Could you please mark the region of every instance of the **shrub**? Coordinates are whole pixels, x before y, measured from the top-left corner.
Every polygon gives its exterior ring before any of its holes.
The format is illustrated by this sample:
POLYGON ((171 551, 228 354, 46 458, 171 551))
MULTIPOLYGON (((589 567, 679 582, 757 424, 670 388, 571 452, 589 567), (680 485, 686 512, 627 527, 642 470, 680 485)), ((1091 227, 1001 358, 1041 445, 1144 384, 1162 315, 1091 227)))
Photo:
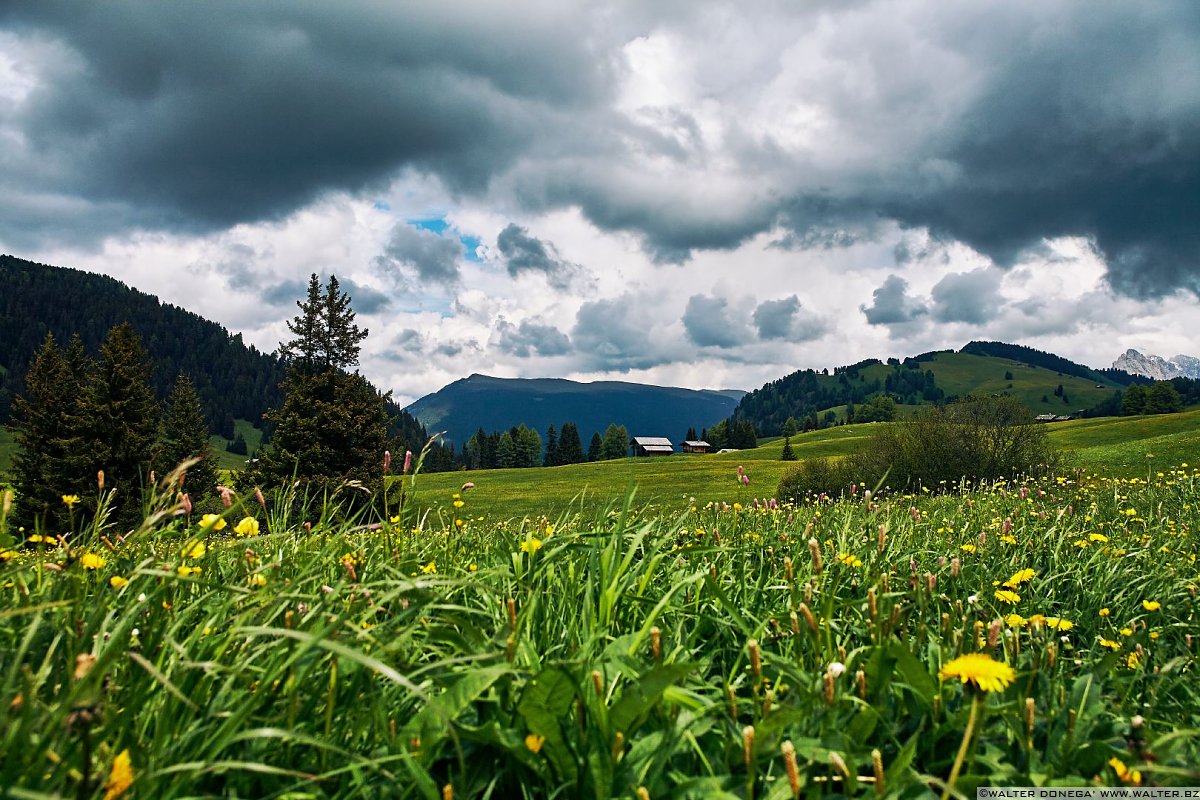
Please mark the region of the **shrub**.
POLYGON ((819 496, 823 494, 835 497, 848 490, 849 486, 859 479, 854 468, 857 458, 833 459, 823 457, 804 460, 786 472, 778 486, 776 495, 779 500, 790 500, 798 502, 807 497, 819 496))

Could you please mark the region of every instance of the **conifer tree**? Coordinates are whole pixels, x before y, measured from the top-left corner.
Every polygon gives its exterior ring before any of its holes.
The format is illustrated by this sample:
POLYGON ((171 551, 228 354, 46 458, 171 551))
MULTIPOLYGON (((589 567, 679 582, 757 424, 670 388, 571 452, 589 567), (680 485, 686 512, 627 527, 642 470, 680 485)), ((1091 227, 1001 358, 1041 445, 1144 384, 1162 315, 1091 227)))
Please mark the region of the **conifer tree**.
POLYGON ((625 457, 628 453, 630 437, 624 425, 619 426, 611 422, 604 434, 600 455, 600 459, 615 459, 625 457))
POLYGON ((552 424, 548 426, 545 456, 543 462, 543 466, 557 466, 561 463, 560 459, 559 446, 556 428, 552 424))
MULTIPOLYGON (((52 335, 48 335, 32 361, 25 377, 25 392, 14 399, 10 428, 15 434, 17 449, 13 467, 14 485, 19 497, 14 520, 28 534, 38 530, 54 533, 64 532, 69 522, 69 510, 64 503, 63 496, 86 496, 81 474, 75 462, 86 455, 71 450, 79 445, 78 437, 79 375, 72 372, 72 359, 59 349, 52 335)), ((76 357, 83 352, 76 338, 71 345, 73 349, 78 345, 76 357)))
POLYGON ((159 421, 159 408, 149 383, 150 370, 140 339, 129 323, 122 323, 111 330, 102 346, 94 378, 84 395, 83 411, 88 417, 90 437, 97 445, 95 469, 90 471, 93 476, 97 470, 104 469, 107 488, 116 489, 113 504, 117 519, 123 526, 134 523, 140 511, 142 489, 148 480, 159 421))
POLYGON ((517 448, 512 435, 508 430, 501 434, 497 448, 496 455, 496 463, 498 468, 511 468, 517 466, 517 448))
MULTIPOLYGON (((213 492, 218 482, 217 462, 209 442, 209 433, 202 410, 199 397, 191 380, 182 374, 177 377, 173 391, 168 399, 158 440, 156 464, 160 473, 165 474, 188 459, 199 458, 199 462, 188 468, 182 489, 195 501, 213 492)), ((246 443, 242 438, 242 453, 246 453, 246 443)))
POLYGON ((780 460, 785 461, 795 461, 796 457, 795 453, 790 443, 790 436, 785 436, 783 448, 781 454, 780 460))
POLYGON ((603 441, 598 431, 594 432, 589 444, 587 455, 588 462, 594 462, 601 459, 603 447, 603 441))
POLYGON ((577 426, 571 422, 564 422, 561 428, 559 443, 559 464, 565 464, 581 463, 586 460, 577 426))
POLYGON ((382 486, 381 458, 387 446, 386 395, 380 395, 360 374, 345 372, 358 364, 359 344, 368 334, 356 326, 349 296, 342 292, 335 276, 330 278, 323 296, 316 275, 311 276, 306 300, 296 302, 301 312, 287 325, 295 338, 281 345, 280 352, 289 362, 281 389, 285 397, 281 408, 268 413, 267 420, 274 426, 271 446, 260 458, 258 470, 249 477, 278 484, 292 479, 293 475, 318 490, 334 490, 347 481, 357 481, 372 492, 382 486))

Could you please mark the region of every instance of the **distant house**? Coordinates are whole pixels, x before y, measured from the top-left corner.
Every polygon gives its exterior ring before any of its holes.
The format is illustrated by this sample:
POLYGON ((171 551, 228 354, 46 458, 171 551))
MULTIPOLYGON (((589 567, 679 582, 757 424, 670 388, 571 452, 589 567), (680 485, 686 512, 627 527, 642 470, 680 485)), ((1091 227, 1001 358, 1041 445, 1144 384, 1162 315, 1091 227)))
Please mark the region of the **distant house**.
POLYGON ((686 453, 707 453, 711 451, 711 446, 707 441, 688 440, 682 441, 682 450, 686 453))
POLYGON ((630 445, 633 449, 634 456, 670 455, 674 451, 673 446, 669 439, 662 437, 635 437, 631 440, 630 445))
MULTIPOLYGON (((1042 414, 1035 417, 1035 422, 1042 423, 1067 421, 1077 418, 1075 415, 1064 415, 1042 414)), ((1083 412, 1075 412, 1079 414, 1083 412)))
POLYGON ((1052 422, 1056 420, 1056 416, 1053 414, 1040 414, 1035 417, 1035 422, 1041 423, 1052 422))

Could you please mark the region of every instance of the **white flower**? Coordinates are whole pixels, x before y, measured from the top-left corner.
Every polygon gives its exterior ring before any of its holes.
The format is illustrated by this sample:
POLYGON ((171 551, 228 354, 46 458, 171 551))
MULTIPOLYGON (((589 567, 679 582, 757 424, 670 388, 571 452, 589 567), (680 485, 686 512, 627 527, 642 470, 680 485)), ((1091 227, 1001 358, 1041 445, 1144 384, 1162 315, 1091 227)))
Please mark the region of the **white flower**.
POLYGON ((846 671, 846 667, 843 663, 834 661, 828 666, 827 671, 833 678, 838 678, 846 671))
POLYGON ((978 594, 971 594, 967 599, 968 605, 976 605, 978 602, 978 594))

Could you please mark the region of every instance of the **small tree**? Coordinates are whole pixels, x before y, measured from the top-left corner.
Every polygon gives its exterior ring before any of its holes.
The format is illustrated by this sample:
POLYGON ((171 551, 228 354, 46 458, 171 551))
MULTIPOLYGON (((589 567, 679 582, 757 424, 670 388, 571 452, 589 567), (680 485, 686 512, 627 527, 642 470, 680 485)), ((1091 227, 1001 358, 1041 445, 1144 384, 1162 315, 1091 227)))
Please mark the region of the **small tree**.
POLYGON ((611 422, 604 434, 600 457, 602 459, 618 459, 626 456, 628 452, 630 437, 624 425, 619 426, 611 422))
MULTIPOLYGON (((181 374, 177 378, 173 391, 168 399, 158 439, 155 462, 163 474, 187 460, 198 457, 198 462, 188 468, 182 489, 195 501, 213 492, 218 482, 217 462, 209 442, 209 434, 198 395, 192 382, 187 376, 181 374)), ((245 440, 238 434, 243 455, 247 450, 245 440)))
POLYGON ((780 460, 785 461, 794 461, 797 459, 790 443, 790 436, 785 436, 784 443, 781 454, 780 460))
POLYGON ((559 442, 559 461, 563 464, 569 464, 580 463, 586 460, 577 426, 572 422, 566 422, 562 425, 559 442))
POLYGON ((599 432, 594 432, 590 441, 586 459, 590 462, 598 461, 602 458, 603 442, 599 432))
POLYGON ((557 466, 561 463, 560 458, 558 438, 555 427, 552 424, 548 426, 545 454, 543 461, 543 466, 557 466))

